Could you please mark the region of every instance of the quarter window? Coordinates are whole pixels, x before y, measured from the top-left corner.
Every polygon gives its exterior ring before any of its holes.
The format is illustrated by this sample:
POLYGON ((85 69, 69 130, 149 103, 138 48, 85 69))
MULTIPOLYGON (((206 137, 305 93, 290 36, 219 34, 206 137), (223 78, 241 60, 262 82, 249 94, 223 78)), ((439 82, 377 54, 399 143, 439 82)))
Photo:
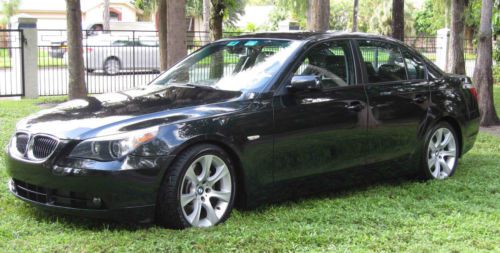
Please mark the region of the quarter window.
POLYGON ((405 80, 407 79, 404 61, 402 56, 398 47, 389 43, 377 41, 363 40, 358 41, 362 59, 365 64, 369 83, 377 83, 394 81, 405 80))
POLYGON ((300 66, 295 70, 294 75, 298 76, 311 75, 318 76, 321 81, 322 87, 326 89, 346 86, 354 84, 354 77, 353 64, 350 52, 350 47, 348 41, 333 41, 331 42, 323 43, 311 49, 306 55, 300 66))

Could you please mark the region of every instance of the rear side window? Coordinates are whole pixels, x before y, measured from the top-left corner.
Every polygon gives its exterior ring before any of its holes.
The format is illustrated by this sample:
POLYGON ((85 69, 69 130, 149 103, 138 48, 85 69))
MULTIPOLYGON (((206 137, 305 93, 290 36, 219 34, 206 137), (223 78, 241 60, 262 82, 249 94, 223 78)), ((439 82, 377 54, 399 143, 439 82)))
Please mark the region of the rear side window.
POLYGON ((407 80, 404 60, 398 47, 389 43, 379 41, 363 40, 359 40, 358 42, 363 62, 365 63, 369 83, 379 83, 403 80, 407 80))
POLYGON ((417 57, 408 51, 408 50, 404 49, 403 52, 403 58, 404 58, 407 70, 408 79, 411 80, 421 80, 425 79, 425 67, 422 61, 417 57))

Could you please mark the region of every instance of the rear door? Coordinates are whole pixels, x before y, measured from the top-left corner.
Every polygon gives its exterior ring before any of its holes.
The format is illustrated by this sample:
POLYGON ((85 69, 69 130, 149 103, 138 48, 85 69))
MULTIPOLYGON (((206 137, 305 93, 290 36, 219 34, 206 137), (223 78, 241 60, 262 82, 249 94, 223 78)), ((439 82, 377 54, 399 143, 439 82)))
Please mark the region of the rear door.
POLYGON ((367 156, 367 164, 402 162, 406 164, 413 153, 417 150, 419 137, 423 131, 423 126, 429 106, 430 93, 423 62, 404 47, 387 41, 371 40, 357 40, 361 60, 363 66, 364 80, 369 103, 368 118, 368 138, 371 151, 367 156))
POLYGON ((367 101, 363 86, 357 85, 354 59, 350 40, 336 40, 319 44, 309 49, 298 61, 285 82, 289 84, 292 76, 313 75, 321 79, 322 90, 308 90, 292 92, 286 89, 280 94, 275 95, 273 102, 275 122, 275 156, 274 175, 275 181, 280 182, 322 174, 363 165, 363 158, 366 151, 364 143, 366 130, 366 109, 367 101))

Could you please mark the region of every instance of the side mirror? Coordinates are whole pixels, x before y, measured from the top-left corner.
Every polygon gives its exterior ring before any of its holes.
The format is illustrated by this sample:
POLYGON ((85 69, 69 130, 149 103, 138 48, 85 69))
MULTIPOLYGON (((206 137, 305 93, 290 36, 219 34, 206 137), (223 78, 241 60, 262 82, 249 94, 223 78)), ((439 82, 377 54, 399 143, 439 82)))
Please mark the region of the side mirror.
POLYGON ((294 91, 315 90, 321 90, 321 82, 319 78, 317 76, 313 75, 307 75, 305 76, 295 76, 293 77, 289 86, 287 86, 288 89, 294 91))

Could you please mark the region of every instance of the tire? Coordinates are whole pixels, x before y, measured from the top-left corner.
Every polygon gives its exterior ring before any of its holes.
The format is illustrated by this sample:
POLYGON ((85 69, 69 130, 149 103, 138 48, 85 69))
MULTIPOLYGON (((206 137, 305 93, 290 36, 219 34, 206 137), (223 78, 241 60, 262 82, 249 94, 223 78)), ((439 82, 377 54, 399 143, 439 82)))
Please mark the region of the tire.
POLYGON ((445 179, 453 175, 456 169, 458 163, 460 147, 459 139, 457 138, 457 134, 454 128, 449 123, 442 121, 435 125, 427 131, 424 145, 422 148, 422 164, 420 174, 425 179, 445 179))
POLYGON ((235 201, 236 191, 236 184, 234 168, 229 157, 224 150, 217 146, 209 144, 203 144, 194 146, 186 150, 179 155, 170 168, 168 168, 160 187, 158 194, 156 216, 157 222, 164 226, 169 228, 180 229, 191 227, 209 227, 222 223, 229 217, 235 201), (207 174, 204 174, 205 171, 211 171, 207 174))
POLYGON ((119 60, 119 59, 113 57, 106 59, 103 66, 103 70, 106 75, 115 75, 119 73, 121 68, 121 64, 119 60))

